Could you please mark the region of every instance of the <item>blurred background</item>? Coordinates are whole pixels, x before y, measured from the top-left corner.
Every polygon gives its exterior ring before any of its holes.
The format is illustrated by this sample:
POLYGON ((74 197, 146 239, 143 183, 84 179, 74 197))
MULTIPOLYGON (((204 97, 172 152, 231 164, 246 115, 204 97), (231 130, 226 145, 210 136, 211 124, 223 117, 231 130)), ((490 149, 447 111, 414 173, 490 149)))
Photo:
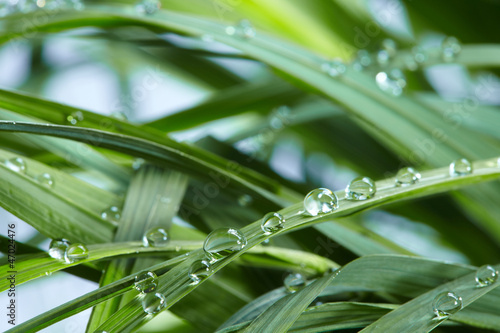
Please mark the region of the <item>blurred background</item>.
MULTIPOLYGON (((227 157, 231 156, 250 167, 256 167, 303 194, 317 186, 340 190, 354 177, 361 174, 378 179, 392 175, 408 161, 363 128, 341 103, 334 103, 315 90, 227 45, 217 42, 210 34, 197 38, 132 26, 104 28, 91 27, 27 34, 27 38, 6 39, 0 46, 0 88, 19 91, 86 110, 160 128, 176 140, 190 142, 227 157)), ((483 114, 468 111, 477 103, 488 116, 500 102, 500 83, 494 60, 474 63, 479 54, 466 53, 462 46, 476 44, 487 45, 499 42, 498 25, 500 3, 494 0, 460 1, 336 0, 332 1, 310 0, 192 0, 144 1, 0 0, 0 28, 4 37, 10 33, 3 21, 21 14, 63 10, 85 11, 97 4, 126 6, 140 15, 155 15, 156 8, 192 14, 227 24, 228 28, 247 35, 260 34, 279 37, 291 45, 308 49, 326 62, 322 69, 333 77, 346 70, 365 71, 382 91, 397 98, 401 94, 410 95, 429 105, 441 107, 442 115, 497 143, 496 123, 485 124, 483 114), (455 60, 462 55, 469 66, 455 60)), ((470 230, 472 238, 482 233, 470 227, 468 216, 458 213, 451 199, 444 195, 438 202, 428 199, 409 205, 398 205, 357 215, 360 223, 373 232, 388 238, 417 254, 463 263, 479 263, 480 253, 457 251, 457 245, 465 241, 463 234, 470 230), (454 220, 454 231, 439 223, 443 218, 454 220)), ((96 288, 95 284, 62 272, 19 286, 19 323, 96 288)), ((19 225, 18 240, 47 250, 49 241, 5 211, 0 211, 0 220, 19 225)), ((90 310, 43 330, 47 332, 83 332, 90 310)), ((186 332, 196 331, 191 326, 169 313, 161 313, 159 322, 186 328, 186 332)), ((70 173, 104 188, 109 188, 105 180, 75 169, 70 173)), ((10 137, 0 134, 1 146, 8 146, 10 137)), ((140 331, 149 332, 158 330, 153 322, 140 331)), ((417 159, 417 166, 431 166, 425 159, 417 159)), ((245 196, 238 198, 240 206, 252 199, 245 196)), ((2 319, 0 330, 8 329, 2 319)))

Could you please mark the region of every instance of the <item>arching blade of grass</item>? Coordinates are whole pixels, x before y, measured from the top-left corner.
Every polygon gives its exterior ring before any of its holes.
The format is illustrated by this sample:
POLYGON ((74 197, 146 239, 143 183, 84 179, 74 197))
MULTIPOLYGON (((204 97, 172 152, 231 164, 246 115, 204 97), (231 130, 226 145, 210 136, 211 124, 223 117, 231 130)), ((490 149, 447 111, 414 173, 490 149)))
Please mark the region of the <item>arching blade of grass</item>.
MULTIPOLYGON (((365 292, 369 291, 382 292, 413 298, 426 293, 442 285, 447 281, 456 279, 465 276, 472 277, 472 281, 467 281, 474 283, 474 275, 477 269, 471 266, 454 264, 422 258, 393 255, 372 255, 357 259, 342 267, 339 273, 332 282, 319 296, 330 296, 348 292, 365 292)), ((500 309, 500 289, 495 289, 450 319, 469 324, 497 329, 500 327, 500 319, 497 314, 500 309)), ((248 324, 261 313, 265 313, 270 306, 286 295, 282 286, 262 296, 250 303, 236 313, 219 329, 223 331, 229 327, 240 327, 244 323, 248 324)), ((472 290, 478 289, 473 285, 472 290)), ((428 311, 432 312, 432 306, 428 311)))
MULTIPOLYGON (((110 178, 123 187, 128 183, 130 173, 127 169, 112 162, 105 156, 85 144, 81 143, 57 139, 48 137, 37 140, 26 135, 24 139, 29 141, 33 145, 41 147, 58 155, 70 162, 81 167, 98 170, 105 176, 110 178)), ((32 117, 28 117, 20 114, 0 109, 0 119, 30 122, 44 122, 32 117)))
POLYGON ((331 281, 335 277, 336 273, 331 273, 318 279, 311 283, 307 286, 293 294, 287 296, 281 299, 270 307, 267 311, 263 313, 252 322, 243 332, 287 332, 288 329, 316 297, 331 281))
MULTIPOLYGON (((477 272, 473 272, 462 277, 442 285, 406 303, 397 309, 392 311, 364 329, 362 332, 386 332, 389 330, 394 330, 398 332, 411 332, 420 333, 428 332, 445 321, 436 319, 433 309, 433 303, 436 297, 443 293, 454 292, 461 300, 463 307, 467 306, 500 285, 500 281, 491 284, 490 286, 479 288, 475 278, 477 272)), ((471 324, 481 325, 481 322, 476 322, 473 318, 471 324)), ((500 266, 500 264, 496 266, 497 271, 500 266)), ((457 320, 461 320, 457 314, 457 320)))
MULTIPOLYGON (((334 303, 327 303, 309 308, 300 314, 300 316, 293 324, 287 332, 304 333, 309 333, 345 329, 361 328, 370 324, 387 313, 391 310, 397 307, 391 304, 366 303, 354 302, 336 302, 334 303)), ((222 333, 237 332, 241 331, 252 322, 248 321, 216 331, 222 333)))
MULTIPOLYGON (((297 200, 297 194, 273 180, 265 177, 252 170, 240 167, 236 170, 231 170, 232 163, 215 155, 202 150, 191 145, 180 143, 166 137, 164 133, 152 128, 139 127, 123 121, 82 110, 43 100, 27 95, 0 90, 0 106, 5 102, 5 106, 17 112, 27 113, 34 117, 38 117, 52 123, 61 124, 67 124, 65 120, 68 114, 79 111, 85 119, 77 124, 79 126, 120 133, 151 141, 161 145, 165 147, 164 157, 178 164, 177 167, 184 171, 186 164, 182 164, 188 160, 201 166, 190 171, 200 177, 199 169, 204 172, 204 176, 212 181, 219 176, 227 176, 231 180, 229 187, 239 182, 243 188, 250 186, 251 182, 262 188, 264 192, 270 192, 263 196, 272 201, 281 205, 285 205, 297 200), (212 177, 208 177, 209 171, 212 177)), ((94 135, 81 140, 85 143, 101 146, 101 135, 93 131, 94 135)), ((218 183, 226 179, 217 179, 218 183)))
MULTIPOLYGON (((119 204, 120 200, 115 196, 58 171, 31 160, 25 158, 29 172, 27 175, 9 169, 4 164, 0 164, 0 204, 7 210, 30 224, 47 237, 54 238, 67 238, 74 242, 82 242, 89 244, 110 241, 115 227, 109 222, 102 220, 99 215, 103 204, 119 204), (47 172, 53 177, 54 189, 40 183, 31 177, 31 175, 37 176, 39 172, 47 172), (72 195, 76 190, 81 192, 74 197, 82 197, 82 202, 76 204, 65 195, 72 195), (93 194, 95 199, 84 198, 87 194, 91 198, 93 194), (94 199, 101 200, 98 204, 94 199), (88 207, 82 206, 88 203, 88 207), (60 192, 57 186, 61 187, 60 192)), ((13 156, 5 152, 5 156, 13 156)))
POLYGON ((269 82, 249 83, 229 88, 218 93, 215 96, 196 106, 154 121, 147 124, 148 127, 153 127, 165 132, 182 130, 222 118, 239 114, 251 110, 265 108, 268 112, 272 107, 292 102, 297 99, 302 97, 302 93, 284 82, 273 80, 269 82))
MULTIPOLYGON (((422 179, 419 183, 406 187, 395 187, 393 177, 376 183, 379 190, 374 198, 366 201, 349 201, 343 200, 339 202, 339 208, 328 214, 312 217, 302 215, 302 203, 296 204, 279 212, 288 219, 284 229, 274 234, 273 236, 296 229, 305 227, 331 218, 344 216, 379 205, 412 197, 417 197, 443 191, 473 182, 495 178, 500 172, 496 159, 475 162, 473 166, 475 173, 455 178, 448 175, 448 168, 436 169, 422 172, 422 179)), ((164 294, 167 309, 188 294, 201 284, 192 285, 187 273, 190 265, 193 261, 204 258, 203 250, 197 250, 189 253, 189 259, 174 268, 159 278, 158 292, 164 294)), ((142 309, 141 298, 136 297, 99 327, 102 330, 131 330, 151 319, 151 316, 145 314, 142 309)), ((210 275, 215 273, 257 244, 270 237, 262 233, 259 220, 241 229, 248 241, 246 247, 227 258, 214 263, 210 275)), ((337 195, 342 197, 343 192, 338 190, 337 195)))
MULTIPOLYGON (((172 241, 168 246, 159 248, 142 246, 142 242, 131 242, 89 245, 89 258, 73 264, 65 264, 51 258, 45 252, 34 256, 21 258, 17 262, 20 266, 32 269, 26 271, 19 269, 16 278, 16 282, 21 283, 27 281, 26 275, 28 274, 32 277, 45 276, 46 271, 53 272, 84 263, 108 258, 128 256, 138 257, 143 255, 166 256, 199 247, 201 243, 190 241, 172 241), (176 251, 180 247, 186 250, 176 251)), ((34 332, 114 297, 129 291, 135 280, 135 273, 109 284, 29 320, 15 328, 12 332, 34 332)), ((235 262, 242 265, 252 265, 261 266, 271 265, 275 267, 286 267, 298 271, 303 270, 312 274, 322 274, 329 268, 334 268, 339 266, 327 259, 310 253, 274 247, 266 247, 256 246, 235 262)), ((187 256, 181 255, 146 269, 159 275, 163 274, 172 266, 184 260, 187 256)), ((5 277, 4 266, 0 270, 1 277, 5 277)), ((2 285, 2 289, 6 286, 2 285)))

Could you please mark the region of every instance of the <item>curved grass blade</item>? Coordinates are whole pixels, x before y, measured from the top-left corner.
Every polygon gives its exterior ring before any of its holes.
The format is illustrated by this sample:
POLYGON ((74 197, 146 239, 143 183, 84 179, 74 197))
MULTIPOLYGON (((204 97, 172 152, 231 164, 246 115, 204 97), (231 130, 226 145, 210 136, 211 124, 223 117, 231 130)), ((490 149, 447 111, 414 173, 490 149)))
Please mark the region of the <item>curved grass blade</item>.
MULTIPOLYGON (((348 302, 335 302, 333 303, 327 303, 306 309, 293 324, 288 331, 296 333, 309 333, 322 332, 345 329, 361 328, 370 324, 398 306, 391 304, 348 302)), ((252 322, 248 321, 216 331, 222 333, 237 332, 242 330, 252 322)))
MULTIPOLYGON (((462 300, 463 307, 467 306, 500 285, 500 280, 488 286, 480 288, 475 280, 476 272, 474 272, 442 285, 404 304, 397 309, 392 311, 364 329, 360 332, 386 332, 389 330, 394 330, 398 332, 411 332, 420 333, 429 332, 448 318, 437 319, 433 309, 433 302, 436 297, 442 293, 453 292, 462 300)), ((460 322, 460 312, 459 312, 451 318, 460 322)), ((496 266, 497 271, 500 265, 496 266)))
MULTIPOLYGON (((472 174, 460 177, 450 177, 447 168, 443 168, 422 172, 422 179, 419 183, 405 187, 395 187, 394 177, 375 183, 380 190, 375 197, 366 201, 349 201, 343 200, 339 202, 339 208, 328 214, 311 217, 303 215, 302 204, 297 204, 280 211, 287 220, 286 227, 272 236, 277 235, 333 218, 352 214, 361 210, 398 200, 426 195, 443 191, 475 181, 491 179, 497 176, 500 172, 496 159, 475 162, 474 167, 476 171, 472 174)), ((193 261, 203 259, 204 255, 202 250, 197 250, 189 253, 189 259, 174 268, 166 274, 160 277, 158 292, 164 294, 167 309, 193 290, 201 284, 192 284, 187 273, 190 265, 193 261)), ((100 327, 101 330, 132 330, 138 325, 142 325, 153 317, 145 314, 142 309, 141 299, 136 297, 100 327)), ((210 275, 215 273, 259 243, 271 237, 262 233, 259 220, 241 229, 247 238, 248 242, 245 248, 223 260, 214 263, 210 275)), ((341 197, 344 193, 338 190, 337 195, 341 197)))
POLYGON ((286 332, 300 315, 326 286, 333 280, 337 273, 331 273, 314 281, 299 291, 284 297, 274 304, 266 311, 254 320, 243 332, 286 332))
MULTIPOLYGON (((123 187, 127 184, 130 176, 130 171, 121 166, 116 164, 111 161, 104 155, 93 149, 88 145, 81 143, 53 138, 47 137, 41 139, 37 139, 24 135, 19 135, 36 147, 41 147, 46 150, 55 153, 71 163, 87 169, 97 170, 107 177, 113 180, 123 187)), ((0 109, 0 118, 7 120, 31 122, 44 123, 33 117, 29 117, 16 113, 0 109)))

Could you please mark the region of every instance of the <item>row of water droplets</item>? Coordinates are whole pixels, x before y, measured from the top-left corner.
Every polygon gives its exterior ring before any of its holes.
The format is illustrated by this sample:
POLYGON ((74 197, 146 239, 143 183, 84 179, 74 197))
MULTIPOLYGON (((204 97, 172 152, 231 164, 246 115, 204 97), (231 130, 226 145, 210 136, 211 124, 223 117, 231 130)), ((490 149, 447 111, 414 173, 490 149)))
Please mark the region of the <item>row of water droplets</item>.
MULTIPOLYGON (((432 305, 436 320, 443 320, 456 313, 462 309, 463 303, 461 296, 453 291, 449 291, 438 294, 434 299, 432 305)), ((481 288, 489 286, 495 283, 498 279, 499 272, 493 267, 489 265, 485 265, 478 268, 475 275, 474 281, 476 287, 481 288)))
MULTIPOLYGON (((12 158, 4 160, 4 165, 11 170, 18 173, 26 175, 28 171, 27 164, 23 158, 17 157, 12 158)), ((41 184, 50 188, 54 186, 55 183, 53 177, 48 173, 41 173, 33 177, 37 182, 41 184)))
MULTIPOLYGON (((380 49, 373 54, 366 50, 360 50, 351 64, 352 68, 357 71, 361 71, 372 68, 379 69, 375 75, 375 81, 378 87, 383 91, 395 96, 401 96, 407 84, 403 69, 414 71, 420 68, 429 60, 430 56, 427 51, 420 46, 414 46, 410 51, 406 53, 401 65, 395 64, 395 60, 398 53, 397 45, 392 39, 386 39, 382 41, 380 49)), ((458 40, 454 37, 447 37, 442 41, 440 50, 438 53, 442 61, 447 62, 451 62, 455 61, 462 48, 458 40)), ((321 70, 331 77, 337 78, 343 75, 347 70, 347 65, 339 59, 335 59, 321 63, 321 70)))
POLYGON ((39 10, 48 10, 52 11, 66 9, 82 10, 85 6, 81 0, 7 0, 0 3, 0 17, 18 13, 30 13, 39 10))

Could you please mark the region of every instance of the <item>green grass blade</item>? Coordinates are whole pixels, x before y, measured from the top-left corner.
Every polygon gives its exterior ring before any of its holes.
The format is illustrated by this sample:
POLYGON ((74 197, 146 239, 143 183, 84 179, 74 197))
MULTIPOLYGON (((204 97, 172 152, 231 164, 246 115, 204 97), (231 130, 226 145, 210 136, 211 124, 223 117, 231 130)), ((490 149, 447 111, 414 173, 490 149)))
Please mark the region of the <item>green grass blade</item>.
POLYGON ((331 273, 316 280, 296 293, 286 296, 273 305, 269 309, 254 320, 244 332, 286 332, 300 315, 316 297, 329 283, 335 277, 336 273, 331 273))
MULTIPOLYGON (((476 272, 474 272, 442 285, 406 303, 397 309, 392 311, 364 329, 362 332, 386 332, 389 330, 395 330, 398 332, 409 332, 422 333, 431 331, 445 320, 437 320, 433 310, 433 302, 436 296, 451 291, 457 294, 462 299, 463 307, 467 306, 500 285, 500 281, 483 288, 479 288, 475 280, 476 272)), ((454 320, 460 321, 460 311, 456 316, 452 316, 454 320)), ((497 271, 500 266, 500 264, 496 266, 497 271)))

